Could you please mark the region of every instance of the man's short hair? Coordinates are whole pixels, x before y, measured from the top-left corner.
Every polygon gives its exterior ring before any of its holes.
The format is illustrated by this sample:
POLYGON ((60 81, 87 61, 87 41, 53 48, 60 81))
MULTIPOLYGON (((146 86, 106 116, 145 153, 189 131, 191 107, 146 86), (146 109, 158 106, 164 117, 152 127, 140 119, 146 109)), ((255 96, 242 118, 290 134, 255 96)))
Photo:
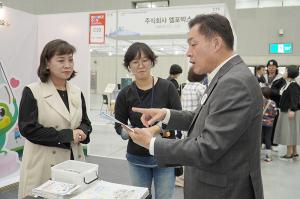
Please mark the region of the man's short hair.
POLYGON ((182 73, 182 69, 178 64, 174 64, 172 65, 171 66, 169 72, 170 75, 174 75, 181 74, 182 73))
POLYGON ((255 69, 257 71, 262 70, 260 69, 264 68, 266 67, 263 65, 258 65, 260 66, 256 66, 255 69))
POLYGON ((189 28, 191 29, 192 27, 196 25, 200 25, 199 28, 199 33, 203 35, 208 38, 210 38, 216 35, 220 36, 223 40, 228 48, 232 50, 233 50, 234 42, 234 38, 232 30, 230 23, 227 18, 221 15, 217 14, 200 14, 202 15, 198 15, 190 21, 189 22, 189 28))

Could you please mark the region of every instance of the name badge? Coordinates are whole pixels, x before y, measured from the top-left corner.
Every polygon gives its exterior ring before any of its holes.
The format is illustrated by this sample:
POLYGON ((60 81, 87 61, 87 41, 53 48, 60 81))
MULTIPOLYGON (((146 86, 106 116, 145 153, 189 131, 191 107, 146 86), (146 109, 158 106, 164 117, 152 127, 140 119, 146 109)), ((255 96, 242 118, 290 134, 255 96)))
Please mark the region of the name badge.
POLYGON ((202 106, 204 104, 207 99, 208 96, 206 92, 202 97, 200 103, 202 106))

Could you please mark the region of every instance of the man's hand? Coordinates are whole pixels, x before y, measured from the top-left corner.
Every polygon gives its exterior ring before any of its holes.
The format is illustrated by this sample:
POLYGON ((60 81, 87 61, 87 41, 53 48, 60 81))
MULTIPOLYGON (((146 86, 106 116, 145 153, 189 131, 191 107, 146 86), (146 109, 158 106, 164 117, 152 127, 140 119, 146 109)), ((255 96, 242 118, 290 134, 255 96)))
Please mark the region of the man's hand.
POLYGON ((134 107, 133 106, 132 111, 142 113, 142 115, 141 120, 144 126, 148 127, 152 125, 156 122, 158 121, 162 121, 165 117, 167 112, 166 109, 162 109, 152 108, 148 109, 142 108, 138 108, 134 107))
POLYGON ((146 128, 138 129, 140 128, 134 128, 134 131, 128 131, 129 135, 134 142, 139 145, 147 149, 149 149, 150 143, 152 137, 152 133, 146 128))

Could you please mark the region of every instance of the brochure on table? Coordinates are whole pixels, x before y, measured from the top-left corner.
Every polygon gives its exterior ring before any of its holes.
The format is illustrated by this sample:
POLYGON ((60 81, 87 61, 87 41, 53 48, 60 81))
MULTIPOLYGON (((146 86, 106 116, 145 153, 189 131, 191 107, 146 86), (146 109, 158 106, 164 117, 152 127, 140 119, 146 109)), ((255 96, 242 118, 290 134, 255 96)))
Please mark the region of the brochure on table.
POLYGON ((99 179, 98 172, 98 165, 90 163, 72 160, 68 160, 56 165, 51 168, 51 176, 52 180, 50 180, 38 187, 32 190, 33 194, 51 199, 65 199, 69 198, 80 199, 105 199, 109 198, 118 199, 141 199, 145 198, 148 194, 148 189, 144 187, 139 187, 131 186, 108 182, 99 179), (92 177, 92 181, 89 176, 95 173, 96 170, 96 178, 92 177))
POLYGON ((80 187, 81 186, 73 184, 61 182, 50 180, 49 180, 38 187, 33 189, 32 192, 35 196, 38 196, 51 199, 60 199, 69 198, 70 195, 80 187))
POLYGON ((92 186, 85 191, 74 197, 71 198, 74 199, 87 199, 85 198, 94 199, 104 199, 108 198, 119 199, 145 199, 148 195, 149 193, 147 188, 143 187, 138 187, 113 183, 101 180, 97 180, 99 181, 94 182, 92 186))

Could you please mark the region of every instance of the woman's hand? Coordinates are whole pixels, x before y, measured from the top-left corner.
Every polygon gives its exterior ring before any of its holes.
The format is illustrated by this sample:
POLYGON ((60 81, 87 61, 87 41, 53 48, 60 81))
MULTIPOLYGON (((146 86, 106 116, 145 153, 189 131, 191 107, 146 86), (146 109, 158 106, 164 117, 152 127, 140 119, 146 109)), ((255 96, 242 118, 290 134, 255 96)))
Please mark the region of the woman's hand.
POLYGON ((77 129, 73 130, 73 140, 75 144, 79 144, 77 143, 84 141, 87 137, 85 133, 80 129, 77 129))
POLYGON ((294 119, 295 117, 295 112, 293 111, 289 111, 288 114, 288 118, 290 119, 294 119))

